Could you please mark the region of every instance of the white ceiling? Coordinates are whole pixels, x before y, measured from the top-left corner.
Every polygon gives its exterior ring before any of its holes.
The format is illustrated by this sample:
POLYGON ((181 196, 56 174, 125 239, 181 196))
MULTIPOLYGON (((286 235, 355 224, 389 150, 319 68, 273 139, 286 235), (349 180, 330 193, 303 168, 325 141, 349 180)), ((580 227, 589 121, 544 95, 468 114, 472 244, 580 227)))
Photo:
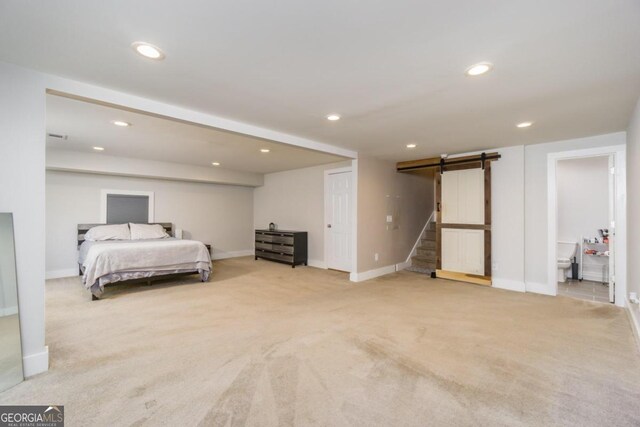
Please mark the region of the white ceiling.
POLYGON ((85 1, 58 0, 46 2, 8 1, 0 2, 0 59, 79 80, 359 151, 364 154, 397 160, 510 145, 534 143, 625 130, 633 105, 640 95, 640 2, 636 0, 547 0, 527 1, 497 0, 365 1, 343 0, 306 1, 286 0, 275 2, 226 0, 210 1, 135 0, 85 1), (129 44, 140 39, 162 47, 168 57, 158 63, 135 55, 129 44), (490 74, 475 78, 466 77, 463 70, 478 61, 490 61, 496 66, 490 74), (513 125, 526 119, 536 122, 532 128, 520 130, 513 125), (339 122, 329 122, 323 118, 334 111, 344 116, 339 122), (404 145, 415 141, 419 147, 409 152, 404 145))
POLYGON ((67 136, 67 140, 47 136, 47 149, 60 149, 95 153, 94 146, 103 147, 101 154, 212 167, 212 162, 219 162, 221 168, 254 173, 268 173, 325 164, 340 161, 345 158, 323 153, 186 123, 58 96, 46 95, 46 132, 67 136), (116 120, 128 122, 131 127, 119 127, 112 124, 116 120), (262 148, 270 149, 270 153, 261 153, 262 148))

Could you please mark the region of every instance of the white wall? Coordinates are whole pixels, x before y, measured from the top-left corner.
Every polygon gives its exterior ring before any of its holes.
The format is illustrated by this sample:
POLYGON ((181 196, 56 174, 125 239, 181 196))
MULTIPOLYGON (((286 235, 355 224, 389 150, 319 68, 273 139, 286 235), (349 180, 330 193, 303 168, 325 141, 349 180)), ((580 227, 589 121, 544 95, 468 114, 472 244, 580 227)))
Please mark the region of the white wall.
POLYGON ((525 216, 524 207, 524 146, 515 146, 490 151, 496 151, 502 156, 500 160, 492 162, 492 184, 491 188, 492 202, 492 282, 494 287, 519 291, 525 291, 524 276, 524 220, 525 216))
POLYGON ((281 229, 308 231, 308 251, 309 265, 325 268, 324 251, 324 170, 350 166, 352 161, 346 161, 337 163, 264 175, 264 185, 254 190, 253 217, 253 227, 257 229, 268 228, 269 223, 274 222, 281 229))
POLYGON ((100 223, 101 193, 102 189, 154 191, 155 222, 169 222, 184 230, 184 238, 199 240, 212 245, 214 258, 248 255, 253 254, 253 188, 246 187, 149 179, 74 173, 68 172, 46 171, 46 268, 48 277, 62 277, 77 274, 77 223, 100 223))
POLYGON ((627 218, 628 234, 627 243, 628 253, 627 257, 628 261, 628 267, 627 286, 628 292, 635 292, 640 294, 640 256, 640 99, 639 99, 629 125, 627 136, 627 192, 628 196, 627 205, 627 218))
POLYGON ((41 74, 6 64, 0 64, 0 212, 13 212, 14 218, 15 244, 22 343, 25 376, 29 376, 48 369, 48 353, 45 344, 44 313, 45 241, 45 80, 41 74))
MULTIPOLYGON (((557 191, 557 216, 558 240, 575 242, 579 244, 581 237, 598 237, 598 229, 609 228, 609 173, 608 156, 562 160, 558 161, 556 169, 557 191)), ((590 280, 603 280, 603 266, 608 265, 608 259, 602 257, 584 256, 583 265, 583 278, 590 280)), ((580 260, 579 251, 575 256, 580 260)))
POLYGON ((625 132, 540 144, 525 146, 525 279, 527 291, 553 295, 555 291, 548 282, 547 263, 548 248, 547 243, 547 158, 547 154, 580 149, 620 145, 626 144, 626 137, 625 132))
POLYGON ((15 250, 12 219, 10 214, 0 213, 0 317, 18 313, 17 298, 17 288, 15 258, 15 250))

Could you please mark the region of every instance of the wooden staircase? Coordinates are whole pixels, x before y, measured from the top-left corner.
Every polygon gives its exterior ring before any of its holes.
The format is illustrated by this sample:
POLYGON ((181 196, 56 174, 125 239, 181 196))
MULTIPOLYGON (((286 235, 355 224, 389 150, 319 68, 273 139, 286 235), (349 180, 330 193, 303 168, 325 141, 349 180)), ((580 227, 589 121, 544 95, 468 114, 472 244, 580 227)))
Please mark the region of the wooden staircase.
POLYGON ((417 248, 417 254, 411 258, 411 266, 407 268, 407 270, 425 274, 430 274, 436 270, 436 237, 435 224, 434 222, 430 222, 421 237, 421 244, 417 248))

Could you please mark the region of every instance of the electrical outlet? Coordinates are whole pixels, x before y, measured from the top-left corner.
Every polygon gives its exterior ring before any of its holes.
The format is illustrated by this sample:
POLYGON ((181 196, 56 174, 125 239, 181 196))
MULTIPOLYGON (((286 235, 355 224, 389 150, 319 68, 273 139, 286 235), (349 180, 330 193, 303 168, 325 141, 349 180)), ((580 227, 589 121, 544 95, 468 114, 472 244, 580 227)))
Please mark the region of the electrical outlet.
POLYGON ((377 262, 379 259, 379 255, 380 254, 376 253, 374 255, 374 260, 377 262))
POLYGON ((393 218, 392 215, 387 215, 386 220, 387 223, 391 223, 393 222, 393 218))

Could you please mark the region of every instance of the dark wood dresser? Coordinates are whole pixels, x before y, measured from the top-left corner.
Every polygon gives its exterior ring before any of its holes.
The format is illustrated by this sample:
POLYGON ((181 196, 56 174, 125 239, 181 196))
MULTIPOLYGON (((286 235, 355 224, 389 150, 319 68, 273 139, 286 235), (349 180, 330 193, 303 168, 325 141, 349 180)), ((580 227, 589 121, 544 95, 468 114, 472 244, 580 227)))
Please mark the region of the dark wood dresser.
POLYGON ((308 259, 307 248, 307 232, 278 230, 277 231, 261 230, 255 230, 255 259, 262 258, 268 260, 289 264, 294 269, 296 265, 307 264, 308 259))

